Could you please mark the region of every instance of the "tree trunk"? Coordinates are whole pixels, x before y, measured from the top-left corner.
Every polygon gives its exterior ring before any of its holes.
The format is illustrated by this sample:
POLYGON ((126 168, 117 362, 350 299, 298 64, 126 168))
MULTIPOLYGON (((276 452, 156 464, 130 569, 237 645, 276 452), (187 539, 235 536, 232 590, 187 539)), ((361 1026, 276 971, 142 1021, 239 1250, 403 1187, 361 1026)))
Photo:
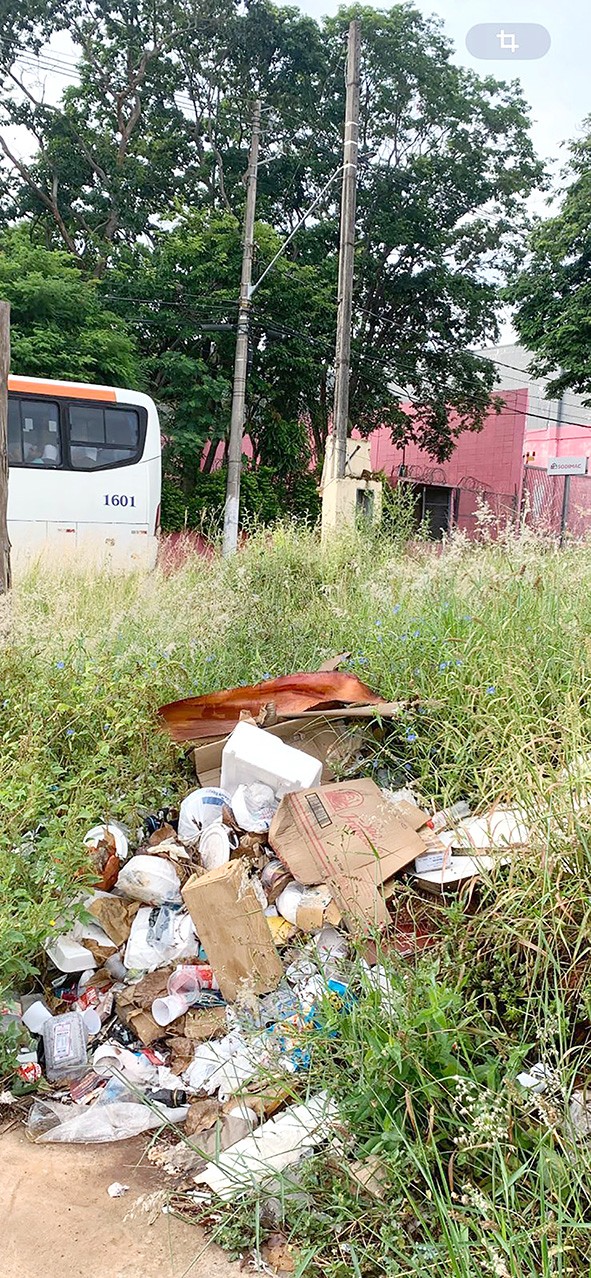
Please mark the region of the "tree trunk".
POLYGON ((10 361, 10 303, 1 300, 0 305, 0 594, 7 594, 11 586, 10 546, 7 523, 8 483, 8 441, 7 434, 8 400, 7 396, 10 361))

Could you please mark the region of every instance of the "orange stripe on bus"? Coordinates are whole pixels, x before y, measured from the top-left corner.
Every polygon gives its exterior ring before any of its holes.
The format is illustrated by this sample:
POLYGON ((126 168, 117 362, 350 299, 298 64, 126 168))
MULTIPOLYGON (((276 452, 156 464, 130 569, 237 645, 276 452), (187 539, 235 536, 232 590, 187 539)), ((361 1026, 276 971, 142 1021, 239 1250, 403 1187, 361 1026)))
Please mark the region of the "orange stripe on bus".
POLYGON ((105 388, 95 388, 91 386, 75 386, 68 383, 35 381, 25 378, 9 376, 8 381, 8 389, 13 392, 32 394, 42 394, 50 397, 67 398, 96 401, 111 402, 116 402, 116 393, 113 389, 105 388))

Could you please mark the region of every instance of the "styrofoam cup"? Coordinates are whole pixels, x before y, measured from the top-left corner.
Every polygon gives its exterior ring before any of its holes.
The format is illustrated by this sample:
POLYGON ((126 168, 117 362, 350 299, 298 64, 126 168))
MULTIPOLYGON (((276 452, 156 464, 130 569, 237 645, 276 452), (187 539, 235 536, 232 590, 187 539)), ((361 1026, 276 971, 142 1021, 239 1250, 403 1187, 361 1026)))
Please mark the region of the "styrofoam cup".
POLYGON ((152 1014, 153 1018, 159 1026, 166 1026, 185 1014, 191 1005, 187 999, 178 994, 173 994, 165 997, 155 999, 152 1004, 152 1014))
POLYGON ((28 1007, 22 1016, 22 1021, 32 1034, 37 1035, 41 1034, 43 1026, 48 1019, 52 1019, 52 1014, 39 999, 28 1007))

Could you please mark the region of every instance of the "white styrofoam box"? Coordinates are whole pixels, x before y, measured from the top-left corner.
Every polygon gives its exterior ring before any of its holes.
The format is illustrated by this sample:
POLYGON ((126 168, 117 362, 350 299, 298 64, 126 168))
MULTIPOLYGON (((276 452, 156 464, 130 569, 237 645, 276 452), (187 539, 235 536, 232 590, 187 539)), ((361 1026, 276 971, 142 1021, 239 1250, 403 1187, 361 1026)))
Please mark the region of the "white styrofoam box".
POLYGON ((69 934, 51 938, 50 943, 46 943, 45 949, 50 959, 59 970, 66 973, 83 971, 96 968, 97 964, 91 952, 69 934))
POLYGON ((239 786, 260 782, 271 787, 278 799, 289 793, 313 788, 321 782, 322 766, 320 761, 305 753, 287 745, 272 734, 246 722, 239 722, 224 747, 222 757, 221 788, 232 796, 239 786))

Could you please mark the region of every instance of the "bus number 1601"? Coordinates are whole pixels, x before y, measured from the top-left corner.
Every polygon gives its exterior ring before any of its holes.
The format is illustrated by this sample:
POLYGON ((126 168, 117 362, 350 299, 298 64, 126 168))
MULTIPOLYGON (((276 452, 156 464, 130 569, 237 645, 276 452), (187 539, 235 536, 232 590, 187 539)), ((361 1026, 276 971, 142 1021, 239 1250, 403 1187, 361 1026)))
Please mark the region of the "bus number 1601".
POLYGON ((135 496, 119 495, 111 495, 107 494, 104 499, 104 503, 106 506, 117 507, 135 507, 135 496))

